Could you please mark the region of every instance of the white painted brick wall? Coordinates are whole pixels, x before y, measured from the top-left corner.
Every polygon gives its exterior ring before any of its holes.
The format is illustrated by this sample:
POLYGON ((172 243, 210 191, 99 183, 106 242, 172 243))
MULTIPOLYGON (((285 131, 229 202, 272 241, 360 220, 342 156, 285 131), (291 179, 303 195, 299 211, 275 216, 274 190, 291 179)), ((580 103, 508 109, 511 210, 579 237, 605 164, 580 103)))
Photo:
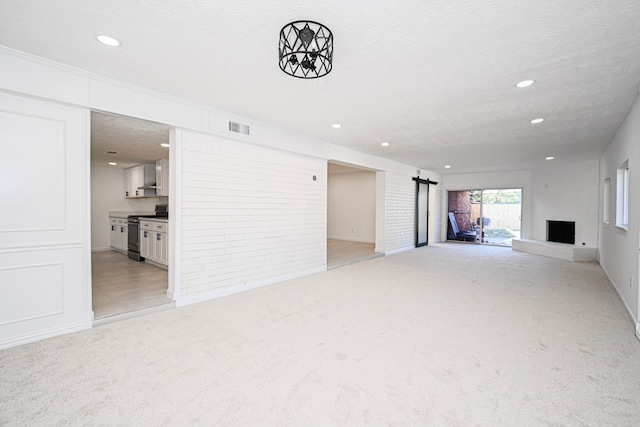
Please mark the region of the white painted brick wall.
POLYGON ((191 298, 200 293, 213 295, 249 287, 281 277, 290 277, 326 268, 326 191, 327 181, 325 160, 293 154, 188 131, 183 131, 180 143, 182 161, 181 184, 181 282, 181 297, 191 298))
POLYGON ((598 243, 599 181, 599 160, 594 160, 579 163, 550 167, 533 171, 532 212, 532 228, 531 239, 546 241, 546 220, 575 221, 575 234, 576 244, 580 245, 584 242, 586 246, 596 247, 598 243))
POLYGON ((415 226, 415 222, 416 184, 411 177, 387 172, 385 178, 385 252, 390 252, 415 246, 415 239, 416 235, 415 226))

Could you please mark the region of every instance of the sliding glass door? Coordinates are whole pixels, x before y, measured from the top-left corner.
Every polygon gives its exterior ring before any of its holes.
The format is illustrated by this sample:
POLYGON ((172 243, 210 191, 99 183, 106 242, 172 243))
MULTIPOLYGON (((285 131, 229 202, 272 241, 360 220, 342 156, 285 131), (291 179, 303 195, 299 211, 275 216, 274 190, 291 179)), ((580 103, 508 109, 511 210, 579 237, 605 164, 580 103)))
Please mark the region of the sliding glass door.
POLYGON ((447 239, 452 240, 504 246, 511 246, 511 240, 520 236, 522 189, 477 189, 475 190, 449 191, 448 198, 448 222, 447 239))

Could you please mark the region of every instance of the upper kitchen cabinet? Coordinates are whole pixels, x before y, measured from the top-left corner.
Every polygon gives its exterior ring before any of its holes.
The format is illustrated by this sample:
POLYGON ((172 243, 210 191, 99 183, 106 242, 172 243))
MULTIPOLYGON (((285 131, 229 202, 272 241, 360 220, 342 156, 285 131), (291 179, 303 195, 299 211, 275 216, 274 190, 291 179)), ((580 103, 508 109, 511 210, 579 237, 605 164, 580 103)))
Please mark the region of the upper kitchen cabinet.
POLYGON ((156 196, 169 196, 169 159, 161 159, 156 161, 155 171, 156 187, 156 196))
POLYGON ((129 198, 152 197, 156 196, 155 186, 156 180, 156 166, 153 164, 142 164, 131 168, 124 169, 124 192, 125 198, 129 198))

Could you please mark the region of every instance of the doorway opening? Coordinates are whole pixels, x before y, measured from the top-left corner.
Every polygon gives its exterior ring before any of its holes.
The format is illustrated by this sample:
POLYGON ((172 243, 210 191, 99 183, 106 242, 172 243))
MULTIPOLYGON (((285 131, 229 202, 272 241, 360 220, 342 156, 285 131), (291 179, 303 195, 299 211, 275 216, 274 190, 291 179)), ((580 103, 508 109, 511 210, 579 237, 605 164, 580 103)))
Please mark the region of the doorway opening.
POLYGON ((91 112, 91 173, 92 307, 94 315, 94 325, 110 322, 154 311, 175 307, 175 302, 167 294, 170 263, 167 255, 168 243, 168 215, 155 215, 158 206, 169 205, 168 188, 170 126, 135 118, 98 112, 91 112), (130 228, 139 229, 137 242, 132 242, 133 238, 130 228), (138 252, 136 257, 130 256, 133 250, 138 252))
POLYGON ((350 165, 328 162, 327 202, 327 268, 331 269, 385 255, 375 251, 376 233, 376 172, 350 165))
POLYGON ((519 239, 521 231, 521 215, 522 189, 484 189, 453 191, 448 191, 448 217, 447 240, 452 241, 459 241, 500 246, 511 247, 513 239, 519 239))

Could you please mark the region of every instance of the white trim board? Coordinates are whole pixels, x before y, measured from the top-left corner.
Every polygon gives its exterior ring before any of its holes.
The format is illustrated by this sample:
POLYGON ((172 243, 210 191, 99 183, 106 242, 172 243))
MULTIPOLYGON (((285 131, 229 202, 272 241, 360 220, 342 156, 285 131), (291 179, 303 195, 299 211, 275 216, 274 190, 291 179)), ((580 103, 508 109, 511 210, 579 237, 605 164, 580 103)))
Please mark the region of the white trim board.
POLYGON ((183 295, 178 302, 176 300, 176 306, 179 307, 206 301, 231 295, 249 290, 267 286, 289 280, 308 275, 326 271, 326 265, 325 267, 302 271, 291 274, 283 275, 261 280, 231 286, 218 289, 213 289, 207 292, 201 292, 191 295, 183 295))
POLYGON ((615 291, 619 299, 623 305, 628 315, 632 322, 635 327, 636 336, 640 339, 640 319, 636 319, 631 309, 627 304, 618 288, 615 283, 612 279, 605 267, 600 264, 601 267, 605 275, 615 291))

